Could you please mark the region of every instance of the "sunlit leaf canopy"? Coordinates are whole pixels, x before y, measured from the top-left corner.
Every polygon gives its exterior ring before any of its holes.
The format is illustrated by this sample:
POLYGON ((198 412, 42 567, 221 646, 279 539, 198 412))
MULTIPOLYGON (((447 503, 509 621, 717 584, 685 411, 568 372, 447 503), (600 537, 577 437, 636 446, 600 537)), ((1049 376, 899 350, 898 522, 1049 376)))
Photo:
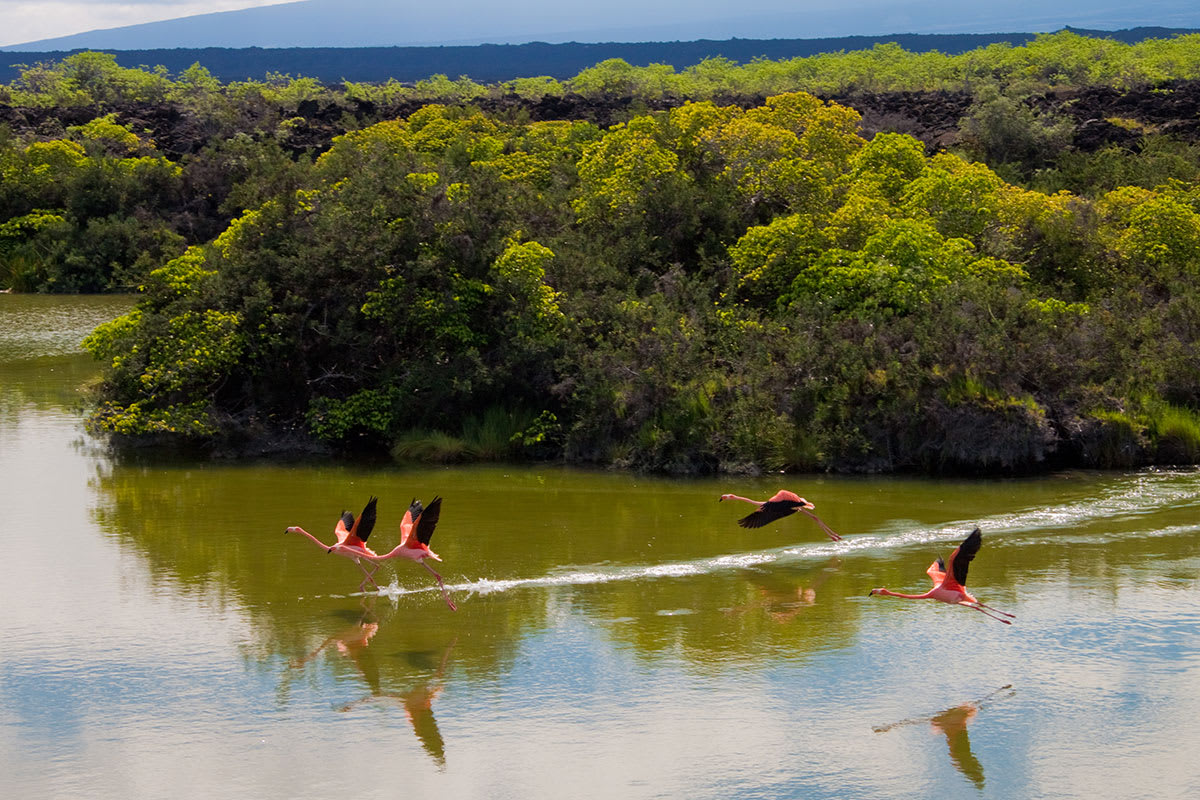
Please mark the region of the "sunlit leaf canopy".
POLYGON ((1131 91, 1193 76, 1197 57, 1192 37, 1130 45, 1060 33, 1018 48, 996 45, 959 56, 906 53, 895 46, 781 62, 708 62, 686 70, 606 61, 564 83, 535 82, 547 94, 566 93, 625 110, 602 124, 585 118, 530 121, 526 115, 485 111, 487 98, 535 85, 481 86, 464 79, 332 89, 302 78, 220 85, 197 66, 175 80, 161 71, 125 70, 96 52, 32 68, 4 92, 25 107, 95 107, 96 114, 53 137, 7 133, 0 145, 5 200, 0 242, 4 282, 23 289, 86 290, 136 285, 144 295, 134 313, 97 330, 88 345, 107 365, 94 425, 116 433, 226 443, 297 433, 323 445, 437 459, 550 458, 666 470, 791 469, 1023 471, 1068 464, 1107 466, 1195 460, 1200 449, 1196 271, 1200 268, 1200 157, 1190 143, 1150 132, 1122 156, 1071 147, 1067 117, 1031 100, 1039 90, 1100 84, 1131 91), (941 151, 901 132, 866 133, 852 101, 821 100, 814 91, 969 91, 956 147, 941 151), (182 155, 109 108, 128 102, 158 104, 213 126, 214 134, 182 155), (408 108, 394 118, 358 125, 322 144, 306 109, 363 101, 408 108))

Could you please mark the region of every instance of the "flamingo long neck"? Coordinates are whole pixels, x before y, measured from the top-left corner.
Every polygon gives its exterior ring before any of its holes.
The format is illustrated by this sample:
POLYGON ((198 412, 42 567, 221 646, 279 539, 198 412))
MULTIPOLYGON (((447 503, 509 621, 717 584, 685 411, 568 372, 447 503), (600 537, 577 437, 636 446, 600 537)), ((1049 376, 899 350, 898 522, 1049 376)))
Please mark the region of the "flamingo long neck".
POLYGON ((329 548, 330 552, 345 556, 354 559, 364 558, 371 559, 377 559, 378 557, 371 549, 364 544, 360 543, 355 545, 350 545, 339 543, 329 548))
POLYGON ((396 558, 406 558, 416 561, 420 561, 427 557, 438 558, 426 546, 418 544, 409 544, 403 541, 390 551, 384 554, 377 556, 376 559, 381 561, 396 558))
POLYGON ((877 593, 883 595, 905 599, 930 599, 933 595, 933 590, 920 594, 912 594, 898 593, 884 588, 880 588, 877 593))
POLYGON ((378 555, 375 560, 380 561, 396 558, 400 556, 403 545, 398 545, 390 551, 378 555))
POLYGON ((759 501, 744 497, 731 494, 726 494, 723 499, 736 500, 746 502, 755 505, 761 505, 766 501, 759 501))
POLYGON ((297 526, 295 526, 290 529, 292 532, 302 534, 319 546, 328 550, 331 545, 328 545, 322 542, 316 537, 302 528, 297 526))

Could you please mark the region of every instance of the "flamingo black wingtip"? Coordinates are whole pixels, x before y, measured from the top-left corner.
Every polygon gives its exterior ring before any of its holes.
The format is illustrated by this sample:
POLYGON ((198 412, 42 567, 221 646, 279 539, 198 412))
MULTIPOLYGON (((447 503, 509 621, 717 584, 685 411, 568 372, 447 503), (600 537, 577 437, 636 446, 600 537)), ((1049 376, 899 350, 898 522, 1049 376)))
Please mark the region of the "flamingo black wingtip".
MULTIPOLYGON (((423 510, 418 510, 414 516, 416 527, 415 531, 418 541, 428 546, 440 516, 441 497, 436 495, 423 510)), ((414 506, 419 508, 419 503, 414 500, 414 506)))

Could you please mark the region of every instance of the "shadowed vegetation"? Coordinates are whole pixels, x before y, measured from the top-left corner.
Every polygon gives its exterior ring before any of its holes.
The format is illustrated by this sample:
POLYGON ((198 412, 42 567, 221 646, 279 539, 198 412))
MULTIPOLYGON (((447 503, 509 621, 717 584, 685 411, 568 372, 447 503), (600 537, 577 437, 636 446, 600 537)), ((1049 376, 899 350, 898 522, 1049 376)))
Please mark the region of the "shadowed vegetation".
POLYGON ((1121 103, 1130 91, 1184 109, 1200 51, 1190 37, 1128 46, 1064 33, 954 56, 906 53, 895 47, 784 62, 706 62, 686 71, 604 62, 563 83, 536 80, 496 88, 437 76, 417 85, 325 87, 301 78, 221 85, 198 66, 174 79, 160 71, 124 70, 100 53, 33 68, 2 92, 36 127, 0 129, 0 280, 19 290, 92 291, 137 286, 142 298, 133 313, 98 328, 86 345, 106 366, 92 425, 121 437, 216 443, 236 449, 283 436, 427 461, 546 458, 667 471, 830 469, 853 471, 1016 472, 1058 467, 1193 463, 1200 459, 1200 185, 1200 156, 1186 126, 1121 103), (938 92, 955 111, 937 135, 911 136, 856 91, 938 92), (542 117, 546 97, 585 99, 587 113, 542 117), (1065 91, 1107 110, 1083 125, 1065 91))

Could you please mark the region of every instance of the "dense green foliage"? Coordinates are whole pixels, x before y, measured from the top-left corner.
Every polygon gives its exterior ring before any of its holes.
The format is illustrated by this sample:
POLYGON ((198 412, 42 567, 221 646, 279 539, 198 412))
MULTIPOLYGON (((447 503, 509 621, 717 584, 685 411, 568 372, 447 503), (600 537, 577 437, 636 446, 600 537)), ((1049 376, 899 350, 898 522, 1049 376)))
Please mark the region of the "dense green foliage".
MULTIPOLYGON (((416 103, 408 114, 346 129, 327 149, 297 146, 306 119, 287 114, 329 91, 298 79, 221 87, 196 68, 177 82, 159 73, 122 70, 95 53, 32 71, 9 92, 23 103, 95 106, 61 135, 1 139, 0 279, 19 288, 96 289, 138 282, 144 296, 134 312, 100 328, 85 343, 107 365, 94 425, 119 434, 237 442, 297 431, 340 447, 366 447, 404 459, 545 457, 655 469, 1029 470, 1065 464, 1111 467, 1200 458, 1200 159, 1187 142, 1157 137, 1118 157, 1072 150, 1063 120, 1022 98, 1018 84, 1131 83, 1189 76, 1199 58, 1176 41, 1127 47, 1060 33, 1022 48, 993 47, 961 56, 909 55, 892 48, 793 63, 705 63, 683 73, 606 62, 573 78, 569 90, 595 97, 719 96, 733 92, 781 90, 747 107, 701 99, 630 111, 615 125, 490 113, 460 102, 416 103), (865 84, 945 87, 984 79, 962 122, 962 150, 936 153, 902 132, 863 137, 857 110, 795 89, 865 84), (174 102, 214 131, 205 145, 174 160, 108 111, 115 92, 137 103, 174 102)), ((342 102, 383 103, 393 93, 474 99, 493 89, 434 77, 427 86, 345 86, 342 102)), ((534 95, 563 89, 535 79, 508 88, 534 95)))
MULTIPOLYGON (((880 43, 868 48, 791 57, 754 57, 742 64, 723 56, 694 58, 682 69, 660 62, 635 67, 622 57, 603 59, 569 77, 528 76, 487 84, 467 67, 455 81, 439 73, 416 81, 341 81, 341 90, 372 101, 477 99, 511 90, 528 97, 574 93, 593 98, 606 95, 706 99, 802 90, 817 94, 855 91, 970 90, 993 82, 1026 90, 1097 85, 1127 88, 1158 85, 1167 80, 1200 79, 1200 33, 1126 43, 1111 37, 1082 35, 1066 31, 1035 36, 1021 45, 1001 41, 962 52, 922 48, 906 50, 895 42, 880 43)), ((18 79, 0 89, 0 101, 20 105, 81 105, 120 100, 154 103, 177 99, 200 88, 213 89, 231 99, 252 95, 278 99, 284 96, 335 97, 339 89, 324 89, 317 80, 268 73, 265 81, 237 80, 221 86, 206 69, 193 67, 172 80, 164 67, 137 70, 118 67, 112 54, 79 53, 61 61, 24 67, 18 79)), ((773 51, 772 42, 746 43, 759 54, 773 51)), ((465 65, 473 62, 464 53, 458 60, 465 65)), ((497 55, 484 47, 484 58, 497 55)), ((428 48, 453 52, 461 48, 428 48)))

